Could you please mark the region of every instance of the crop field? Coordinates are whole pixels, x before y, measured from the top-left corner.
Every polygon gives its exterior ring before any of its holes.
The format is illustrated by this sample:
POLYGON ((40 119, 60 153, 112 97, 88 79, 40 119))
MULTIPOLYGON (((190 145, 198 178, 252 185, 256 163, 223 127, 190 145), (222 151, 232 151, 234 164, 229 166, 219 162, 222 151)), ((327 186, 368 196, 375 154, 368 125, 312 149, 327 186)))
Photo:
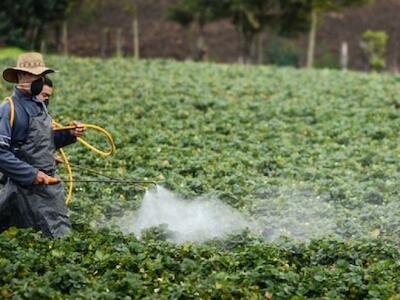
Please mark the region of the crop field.
MULTIPOLYGON (((65 124, 74 119, 102 126, 113 133, 118 150, 113 157, 103 159, 77 144, 66 149, 72 162, 116 177, 155 180, 163 187, 188 199, 202 196, 218 198, 258 225, 253 228, 202 243, 189 242, 173 243, 168 238, 168 227, 155 227, 144 231, 141 237, 122 233, 119 227, 110 225, 112 220, 140 207, 145 191, 141 186, 77 184, 70 206, 73 233, 66 238, 51 240, 30 230, 10 229, 0 235, 0 298, 23 299, 271 299, 400 299, 400 166, 399 162, 400 102, 400 77, 384 74, 369 74, 322 70, 298 70, 287 68, 241 66, 157 60, 135 62, 129 59, 101 59, 49 57, 45 63, 61 71, 52 76, 56 90, 50 104, 50 111, 55 120, 65 124)), ((88 131, 87 139, 97 145, 106 147, 99 136, 88 131)), ((12 87, 1 82, 0 91, 4 97, 10 94, 12 87)), ((14 60, 4 59, 0 61, 1 68, 14 64, 14 60)), ((76 170, 78 178, 88 176, 76 170)))

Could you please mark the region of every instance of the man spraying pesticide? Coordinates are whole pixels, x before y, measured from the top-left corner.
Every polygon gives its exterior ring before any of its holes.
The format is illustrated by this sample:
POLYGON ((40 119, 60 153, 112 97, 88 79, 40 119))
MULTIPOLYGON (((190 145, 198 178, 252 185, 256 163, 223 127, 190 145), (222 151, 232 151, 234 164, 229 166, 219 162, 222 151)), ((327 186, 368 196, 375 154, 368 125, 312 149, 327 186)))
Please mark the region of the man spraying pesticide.
POLYGON ((129 185, 133 184, 143 185, 156 183, 152 181, 130 180, 111 177, 81 166, 69 163, 68 159, 61 148, 74 143, 78 141, 89 149, 104 157, 111 155, 116 151, 112 136, 104 129, 98 126, 90 124, 83 124, 77 121, 73 121, 70 126, 63 126, 54 121, 49 114, 47 108, 49 98, 52 93, 52 82, 45 76, 56 71, 46 67, 41 54, 37 53, 25 53, 18 58, 16 67, 8 68, 3 72, 3 77, 6 81, 17 84, 12 97, 6 98, 6 102, 0 106, 0 170, 7 178, 5 186, 0 192, 0 233, 12 226, 23 228, 31 227, 42 232, 51 238, 63 236, 69 232, 71 228, 66 205, 71 198, 74 182, 89 183, 116 183, 129 185), (109 151, 102 151, 96 148, 81 138, 87 128, 99 131, 106 137, 111 147, 109 151), (73 178, 71 166, 108 178, 106 179, 84 179, 77 180, 73 178), (68 172, 68 179, 60 179, 56 173, 56 162, 64 162, 68 172), (65 199, 63 181, 69 184, 67 197, 65 199), (62 156, 62 160, 55 154, 58 148, 62 156))
POLYGON ((79 126, 71 130, 56 133, 53 131, 52 120, 43 101, 37 98, 43 89, 46 74, 56 72, 52 69, 46 67, 41 54, 37 53, 26 53, 19 56, 16 67, 4 69, 3 77, 6 81, 17 84, 11 98, 0 106, 0 171, 8 177, 7 181, 0 193, 0 233, 12 226, 23 228, 31 227, 42 232, 49 237, 59 237, 68 233, 71 228, 68 213, 64 199, 64 191, 62 183, 52 184, 56 175, 55 150, 76 142, 76 138, 83 133, 84 128, 79 126))

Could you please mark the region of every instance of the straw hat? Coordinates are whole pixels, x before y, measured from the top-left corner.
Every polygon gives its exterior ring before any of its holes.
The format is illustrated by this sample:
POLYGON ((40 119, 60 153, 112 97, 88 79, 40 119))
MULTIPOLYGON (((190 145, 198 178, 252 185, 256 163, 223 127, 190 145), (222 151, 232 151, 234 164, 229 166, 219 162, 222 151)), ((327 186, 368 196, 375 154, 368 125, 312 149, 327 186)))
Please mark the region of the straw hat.
POLYGON ((35 75, 44 75, 50 73, 57 72, 54 70, 46 67, 42 55, 39 53, 34 52, 25 53, 20 55, 17 60, 17 66, 15 67, 8 68, 3 71, 3 77, 6 81, 14 83, 18 83, 17 73, 21 71, 29 73, 35 75))

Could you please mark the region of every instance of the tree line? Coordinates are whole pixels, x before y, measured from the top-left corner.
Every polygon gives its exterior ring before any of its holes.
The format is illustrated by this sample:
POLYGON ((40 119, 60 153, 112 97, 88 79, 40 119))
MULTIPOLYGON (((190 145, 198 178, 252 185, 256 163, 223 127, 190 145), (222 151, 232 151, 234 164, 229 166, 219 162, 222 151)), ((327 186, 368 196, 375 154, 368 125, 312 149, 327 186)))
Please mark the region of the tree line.
POLYGON ((283 36, 293 36, 300 33, 308 32, 307 67, 312 67, 314 63, 314 56, 316 44, 316 35, 318 24, 327 12, 337 12, 349 7, 360 6, 371 2, 374 0, 288 0, 284 1, 276 0, 221 0, 217 1, 209 0, 180 0, 170 7, 167 14, 169 19, 178 23, 188 29, 192 24, 196 24, 199 29, 196 45, 197 58, 201 60, 207 57, 207 48, 204 37, 204 28, 206 24, 227 18, 233 24, 240 36, 240 61, 247 63, 261 62, 263 53, 262 33, 268 30, 283 36))
MULTIPOLYGON (((221 20, 228 20, 232 23, 239 34, 240 54, 239 60, 244 63, 262 63, 264 51, 263 35, 267 31, 282 36, 291 37, 301 33, 308 32, 307 66, 311 68, 314 64, 314 57, 318 25, 327 13, 340 11, 350 7, 359 6, 369 3, 375 0, 228 0, 177 0, 170 5, 166 13, 166 18, 179 24, 189 31, 194 24, 198 29, 195 45, 196 53, 196 59, 201 60, 207 59, 208 49, 205 37, 205 26, 209 23, 221 20)), ((40 49, 47 29, 51 25, 55 30, 57 51, 62 52, 62 47, 66 48, 67 30, 66 21, 70 16, 78 13, 85 16, 94 14, 99 7, 107 4, 110 0, 1 0, 0 5, 0 34, 1 40, 4 44, 16 46, 26 49, 40 49)), ((118 0, 118 5, 133 16, 133 27, 137 32, 137 0, 118 0)), ((134 41, 135 54, 138 58, 138 41, 134 41)), ((138 39, 138 33, 133 39, 138 39)))

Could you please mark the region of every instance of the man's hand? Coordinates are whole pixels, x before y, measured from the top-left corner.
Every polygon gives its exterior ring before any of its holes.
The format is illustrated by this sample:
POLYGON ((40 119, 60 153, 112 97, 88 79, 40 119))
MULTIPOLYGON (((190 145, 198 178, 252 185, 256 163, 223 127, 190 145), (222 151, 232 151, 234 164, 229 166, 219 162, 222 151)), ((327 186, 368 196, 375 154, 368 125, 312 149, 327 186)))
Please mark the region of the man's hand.
POLYGON ((49 184, 49 181, 50 183, 52 177, 48 176, 48 175, 41 171, 38 171, 37 175, 33 183, 33 184, 37 185, 42 184, 49 184))
POLYGON ((42 171, 38 171, 38 173, 33 183, 36 185, 45 184, 43 185, 48 185, 55 184, 60 182, 60 179, 53 177, 49 176, 43 172, 42 171))
POLYGON ((76 137, 81 137, 84 133, 86 130, 86 129, 81 122, 77 121, 73 121, 69 124, 75 126, 76 126, 76 128, 72 130, 70 130, 71 135, 75 136, 76 137))
POLYGON ((56 164, 59 164, 64 163, 63 159, 58 155, 55 155, 54 158, 56 164))

